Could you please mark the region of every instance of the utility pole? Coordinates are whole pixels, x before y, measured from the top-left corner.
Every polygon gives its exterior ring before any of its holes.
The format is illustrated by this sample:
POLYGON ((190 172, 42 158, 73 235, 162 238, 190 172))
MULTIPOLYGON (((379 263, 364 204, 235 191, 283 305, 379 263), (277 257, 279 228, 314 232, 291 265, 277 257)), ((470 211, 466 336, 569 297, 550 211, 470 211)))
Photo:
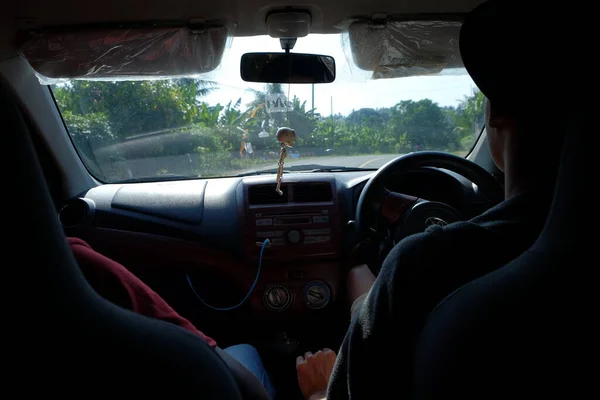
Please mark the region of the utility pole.
POLYGON ((330 99, 330 103, 331 123, 331 147, 333 150, 334 146, 335 126, 335 124, 333 110, 333 96, 331 96, 330 99))
POLYGON ((313 114, 314 114, 315 106, 314 102, 315 96, 315 86, 313 82, 312 87, 312 98, 311 109, 313 114))

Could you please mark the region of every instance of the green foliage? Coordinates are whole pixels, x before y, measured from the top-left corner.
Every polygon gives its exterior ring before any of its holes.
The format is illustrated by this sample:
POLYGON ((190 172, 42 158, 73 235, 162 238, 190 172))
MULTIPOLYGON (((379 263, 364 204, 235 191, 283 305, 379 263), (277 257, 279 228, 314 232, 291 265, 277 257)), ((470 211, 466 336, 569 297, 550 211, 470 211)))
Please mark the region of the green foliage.
MULTIPOLYGON (((110 82, 88 81, 77 81, 53 87, 53 92, 71 136, 88 164, 91 160, 100 166, 125 160, 179 156, 185 155, 203 176, 247 167, 256 160, 239 158, 240 147, 243 141, 252 143, 255 157, 272 160, 278 149, 274 134, 279 126, 290 126, 296 130, 298 139, 296 150, 303 156, 325 155, 325 149, 335 148, 335 154, 394 154, 427 149, 453 152, 463 154, 470 149, 481 130, 483 119, 484 96, 478 91, 467 97, 456 107, 442 107, 428 99, 417 101, 401 101, 392 107, 379 109, 365 108, 353 111, 348 115, 321 116, 296 97, 291 100, 293 110, 286 113, 269 114, 265 108, 266 95, 286 93, 282 85, 269 84, 261 91, 255 92, 255 99, 249 104, 242 104, 242 99, 233 99, 227 104, 208 105, 201 97, 217 88, 213 82, 194 79, 110 82)), ((168 173, 168 168, 160 168, 155 174, 168 173)))
POLYGON ((456 110, 451 110, 450 114, 454 124, 454 130, 458 138, 460 138, 463 148, 470 148, 474 143, 478 134, 480 133, 485 123, 484 119, 485 97, 481 91, 474 90, 473 95, 464 98, 463 100, 456 110))
POLYGON ((69 110, 72 114, 85 116, 104 114, 116 139, 124 139, 130 136, 159 130, 179 127, 198 121, 202 110, 197 107, 197 99, 199 94, 204 94, 211 83, 190 79, 179 79, 173 81, 165 80, 143 81, 106 82, 92 81, 74 81, 64 86, 56 87, 54 91, 56 99, 63 113, 69 110))
POLYGON ((69 127, 69 131, 74 142, 78 149, 84 152, 89 156, 93 156, 92 152, 94 148, 100 147, 114 142, 115 136, 112 132, 108 118, 105 113, 90 113, 86 115, 76 114, 67 109, 62 114, 65 124, 69 127))

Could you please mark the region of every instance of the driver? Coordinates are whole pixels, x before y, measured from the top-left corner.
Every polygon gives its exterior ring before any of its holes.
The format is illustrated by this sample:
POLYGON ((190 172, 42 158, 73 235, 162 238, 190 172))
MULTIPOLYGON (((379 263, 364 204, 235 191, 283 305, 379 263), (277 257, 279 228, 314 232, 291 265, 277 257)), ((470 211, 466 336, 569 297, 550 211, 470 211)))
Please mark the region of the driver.
POLYGON ((532 245, 543 228, 551 200, 565 132, 561 124, 560 113, 553 113, 552 118, 539 118, 552 104, 544 104, 543 100, 557 97, 543 94, 558 88, 553 84, 547 88, 525 80, 517 66, 538 65, 534 62, 520 61, 522 54, 543 59, 542 50, 525 39, 531 33, 544 30, 532 27, 537 18, 528 19, 522 15, 523 9, 512 2, 491 0, 479 6, 467 16, 461 29, 460 49, 465 67, 486 98, 485 121, 490 153, 495 164, 504 173, 505 201, 472 220, 441 226, 433 225, 424 232, 405 238, 394 247, 385 260, 379 274, 376 278, 364 264, 353 268, 347 278, 348 293, 353 303, 352 321, 339 352, 328 389, 328 398, 377 399, 410 395, 413 373, 413 359, 416 342, 429 314, 439 302, 459 287, 506 264, 520 255, 532 245), (541 100, 534 103, 524 92, 535 90, 541 100), (531 47, 524 54, 521 47, 527 44, 531 47))

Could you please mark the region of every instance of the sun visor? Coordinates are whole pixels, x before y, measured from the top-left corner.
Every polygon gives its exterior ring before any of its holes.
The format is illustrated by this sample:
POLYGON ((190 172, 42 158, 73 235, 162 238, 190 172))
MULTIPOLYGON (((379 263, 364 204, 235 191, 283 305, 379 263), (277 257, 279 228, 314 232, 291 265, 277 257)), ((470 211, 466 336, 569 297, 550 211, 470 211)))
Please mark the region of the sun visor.
POLYGON ((30 64, 37 74, 42 84, 53 84, 75 79, 96 79, 127 80, 137 78, 183 77, 211 72, 219 66, 232 34, 231 29, 223 25, 204 25, 191 27, 133 27, 78 29, 48 29, 21 33, 18 40, 20 53, 30 64))
POLYGON ((438 74, 446 69, 463 67, 459 51, 458 41, 461 25, 460 21, 425 20, 413 21, 396 21, 387 19, 383 21, 365 20, 357 20, 346 23, 345 47, 350 53, 355 65, 362 70, 373 72, 372 79, 379 79, 438 74))

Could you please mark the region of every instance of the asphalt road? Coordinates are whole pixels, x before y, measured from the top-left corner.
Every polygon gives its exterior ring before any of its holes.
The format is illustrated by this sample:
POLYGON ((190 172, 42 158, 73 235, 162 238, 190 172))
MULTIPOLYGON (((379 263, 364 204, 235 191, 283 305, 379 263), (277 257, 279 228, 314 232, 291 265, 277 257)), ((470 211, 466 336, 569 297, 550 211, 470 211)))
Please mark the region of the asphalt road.
MULTIPOLYGON (((342 167, 369 168, 379 168, 391 160, 399 156, 399 154, 391 154, 387 155, 371 155, 349 156, 330 156, 316 157, 292 159, 287 157, 285 160, 285 167, 307 164, 316 165, 327 167, 337 166, 342 167)), ((260 167, 255 169, 258 170, 277 168, 277 163, 260 165, 260 167)))

